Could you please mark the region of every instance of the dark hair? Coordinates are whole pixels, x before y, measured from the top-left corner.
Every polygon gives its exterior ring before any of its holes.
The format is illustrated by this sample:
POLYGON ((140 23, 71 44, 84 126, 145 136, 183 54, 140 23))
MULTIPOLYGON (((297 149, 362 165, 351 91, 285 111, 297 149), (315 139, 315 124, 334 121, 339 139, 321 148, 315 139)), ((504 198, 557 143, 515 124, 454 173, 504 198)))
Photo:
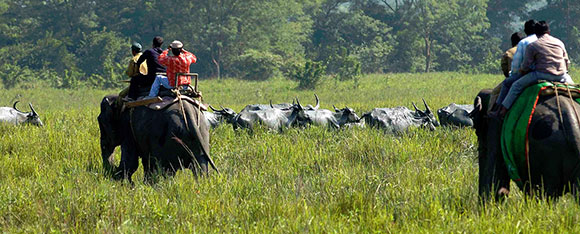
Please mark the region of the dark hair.
POLYGON ((535 33, 536 33, 538 37, 548 33, 550 33, 550 31, 548 23, 545 21, 541 21, 537 23, 535 27, 535 33))
POLYGON ((516 32, 511 35, 511 40, 512 46, 516 46, 525 36, 523 33, 519 32, 516 32))
POLYGON ((527 21, 526 21, 524 25, 524 31, 527 35, 531 35, 535 33, 535 26, 538 22, 532 19, 527 21))
POLYGON ((153 38, 153 46, 156 47, 161 47, 161 46, 163 43, 164 42, 162 37, 158 36, 157 36, 153 38))
POLYGON ((178 56, 180 55, 182 49, 180 48, 171 48, 171 50, 173 54, 173 55, 178 56))

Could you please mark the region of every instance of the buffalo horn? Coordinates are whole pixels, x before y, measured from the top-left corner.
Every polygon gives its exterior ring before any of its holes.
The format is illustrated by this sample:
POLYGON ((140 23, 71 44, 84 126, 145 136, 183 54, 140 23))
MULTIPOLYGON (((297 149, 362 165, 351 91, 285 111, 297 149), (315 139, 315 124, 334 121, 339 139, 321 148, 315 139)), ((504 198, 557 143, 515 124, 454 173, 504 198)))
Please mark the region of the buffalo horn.
POLYGON ((301 110, 304 109, 304 108, 299 101, 298 97, 296 97, 296 102, 298 106, 299 106, 301 110))
POLYGON ((319 99, 317 95, 315 93, 314 95, 316 100, 316 104, 314 108, 314 110, 318 110, 319 106, 319 99))
POLYGON ((334 104, 333 107, 335 111, 335 112, 339 112, 341 110, 336 107, 335 106, 334 104))
POLYGON ((19 103, 19 101, 17 101, 13 104, 13 108, 18 111, 21 112, 23 111, 21 111, 16 108, 17 103, 19 103))
POLYGON ((416 111, 420 111, 414 102, 412 102, 412 104, 414 108, 416 111))
POLYGON ((422 98, 422 100, 424 104, 426 109, 426 113, 431 113, 431 111, 424 98, 422 98))
POLYGON ((210 109, 215 112, 219 111, 217 110, 211 105, 209 105, 210 109))
POLYGON ((37 116, 37 114, 33 107, 31 103, 29 103, 29 106, 32 112, 33 116, 37 116))
POLYGON ((274 108, 273 103, 272 105, 272 100, 270 98, 270 107, 273 108, 274 108))

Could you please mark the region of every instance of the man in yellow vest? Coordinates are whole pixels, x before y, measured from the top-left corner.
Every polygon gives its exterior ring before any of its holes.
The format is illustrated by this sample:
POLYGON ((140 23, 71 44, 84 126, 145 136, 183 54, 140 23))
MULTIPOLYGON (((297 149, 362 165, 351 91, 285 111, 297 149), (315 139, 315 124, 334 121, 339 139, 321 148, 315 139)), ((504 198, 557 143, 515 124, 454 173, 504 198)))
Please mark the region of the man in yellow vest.
POLYGON ((137 66, 137 62, 142 54, 142 46, 138 43, 133 43, 131 47, 131 52, 133 56, 133 57, 130 61, 128 67, 126 71, 127 76, 131 77, 131 78, 135 77, 139 75, 147 75, 147 64, 143 63, 139 66, 137 66))
POLYGON ((119 94, 119 98, 123 98, 127 96, 132 99, 136 98, 136 91, 134 87, 131 87, 136 83, 134 79, 143 79, 144 76, 147 75, 148 70, 146 62, 139 65, 137 65, 137 61, 138 61, 142 54, 142 47, 140 43, 133 43, 131 47, 132 59, 130 59, 128 66, 125 72, 127 76, 131 78, 130 82, 130 86, 122 90, 119 94))

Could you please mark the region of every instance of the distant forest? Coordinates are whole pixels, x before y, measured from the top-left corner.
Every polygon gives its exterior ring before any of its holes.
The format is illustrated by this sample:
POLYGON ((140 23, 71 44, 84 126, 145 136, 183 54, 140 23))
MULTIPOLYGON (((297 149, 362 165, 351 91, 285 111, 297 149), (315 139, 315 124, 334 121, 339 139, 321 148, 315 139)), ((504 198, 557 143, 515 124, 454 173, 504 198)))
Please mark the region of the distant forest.
POLYGON ((120 81, 126 79, 123 72, 130 58, 130 44, 138 41, 146 49, 151 47, 152 37, 159 35, 165 39, 164 49, 172 40, 181 40, 186 49, 197 55, 199 62, 191 67, 204 78, 236 77, 241 79, 264 80, 274 76, 285 76, 306 63, 322 64, 326 75, 369 73, 455 71, 471 73, 500 73, 499 60, 503 52, 510 47, 509 37, 513 32, 522 30, 523 21, 532 18, 549 22, 553 35, 561 39, 566 45, 572 61, 580 57, 580 0, 354 0, 350 1, 336 0, 12 0, 0 0, 0 79, 4 88, 38 85, 54 87, 71 88, 83 86, 111 88, 123 85, 120 81))

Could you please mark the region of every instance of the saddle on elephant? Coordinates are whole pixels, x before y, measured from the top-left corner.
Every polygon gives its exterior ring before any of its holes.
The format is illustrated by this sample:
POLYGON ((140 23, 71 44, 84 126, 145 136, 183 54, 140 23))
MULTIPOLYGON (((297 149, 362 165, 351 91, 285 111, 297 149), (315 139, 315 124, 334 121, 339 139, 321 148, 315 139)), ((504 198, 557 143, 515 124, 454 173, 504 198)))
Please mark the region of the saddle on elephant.
MULTIPOLYGON (((558 110, 560 113, 560 121, 562 121, 562 111, 558 100, 562 98, 571 99, 580 104, 580 86, 554 82, 539 81, 539 83, 526 88, 524 92, 520 95, 504 118, 503 125, 501 131, 501 146, 502 154, 506 164, 509 176, 520 188, 523 186, 522 175, 527 177, 529 161, 529 141, 530 125, 539 100, 543 97, 549 96, 553 96, 557 97, 558 105, 558 110)), ((580 110, 573 109, 577 114, 580 110)))
POLYGON ((124 106, 126 108, 132 108, 140 106, 146 106, 153 110, 160 110, 164 109, 174 103, 181 101, 185 101, 190 103, 204 111, 207 111, 207 105, 202 103, 202 93, 198 89, 198 73, 177 73, 176 76, 180 75, 183 76, 193 76, 195 80, 195 85, 192 87, 191 85, 181 86, 175 86, 178 88, 170 89, 160 88, 158 96, 152 98, 148 98, 146 94, 150 90, 144 90, 146 89, 140 91, 140 97, 136 101, 126 102, 124 106))

